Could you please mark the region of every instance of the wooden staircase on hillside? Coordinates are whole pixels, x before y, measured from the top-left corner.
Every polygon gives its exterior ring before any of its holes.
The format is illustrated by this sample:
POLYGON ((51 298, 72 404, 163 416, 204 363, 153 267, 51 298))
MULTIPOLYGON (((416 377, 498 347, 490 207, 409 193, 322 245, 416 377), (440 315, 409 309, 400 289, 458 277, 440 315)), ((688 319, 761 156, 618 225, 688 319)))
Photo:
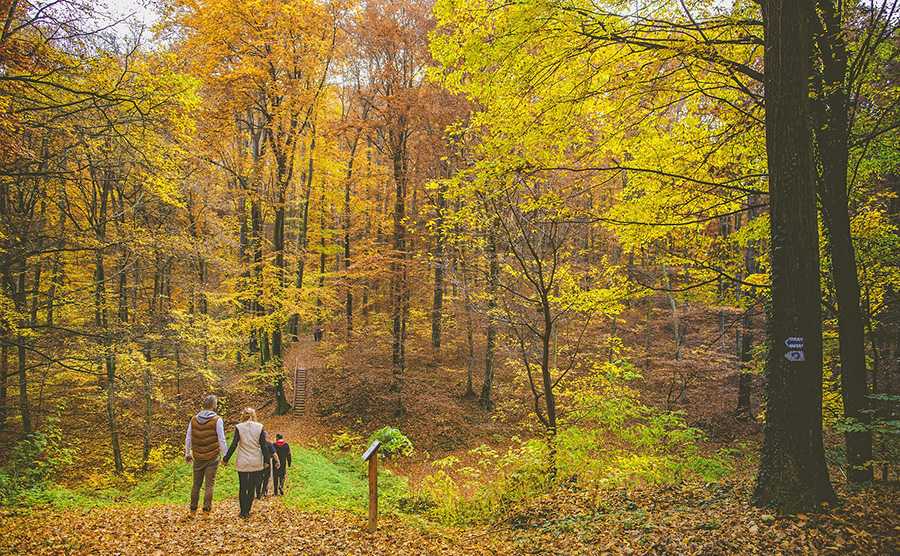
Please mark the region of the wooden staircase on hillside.
POLYGON ((307 370, 304 368, 296 368, 294 374, 294 383, 293 396, 292 413, 295 415, 305 415, 306 411, 307 385, 307 370))

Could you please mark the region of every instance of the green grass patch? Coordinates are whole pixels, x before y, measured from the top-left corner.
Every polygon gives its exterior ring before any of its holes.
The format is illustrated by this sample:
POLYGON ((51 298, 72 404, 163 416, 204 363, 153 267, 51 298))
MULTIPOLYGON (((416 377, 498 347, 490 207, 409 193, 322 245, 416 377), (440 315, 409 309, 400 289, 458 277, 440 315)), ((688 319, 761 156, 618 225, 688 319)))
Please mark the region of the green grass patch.
MULTIPOLYGON (((15 494, 14 505, 22 507, 47 506, 62 509, 103 507, 113 505, 156 505, 179 504, 188 505, 192 483, 192 465, 180 459, 172 461, 160 468, 137 478, 133 485, 112 482, 100 488, 72 488, 47 482, 40 483, 15 494)), ((293 465, 288 470, 284 501, 288 506, 304 510, 322 510, 335 509, 363 513, 367 506, 368 487, 365 463, 354 457, 339 455, 327 455, 313 449, 298 446, 293 448, 293 465)), ((382 469, 379 474, 380 509, 386 512, 397 512, 401 499, 408 496, 407 480, 382 469)), ((216 477, 214 501, 238 497, 238 476, 232 459, 228 466, 220 465, 216 477)))
MULTIPOLYGON (((128 493, 125 501, 137 504, 188 504, 193 480, 192 464, 182 461, 174 462, 141 478, 138 482, 128 493)), ((216 476, 214 494, 214 500, 220 500, 238 496, 238 477, 232 460, 229 465, 225 466, 220 463, 216 476)))
MULTIPOLYGON (((356 457, 342 455, 331 457, 320 452, 302 447, 293 447, 292 452, 293 467, 289 467, 284 500, 288 506, 311 510, 337 509, 358 512, 366 511, 368 492, 366 464, 356 457)), ((381 468, 379 472, 379 508, 383 511, 397 511, 401 500, 409 493, 407 480, 381 468)))

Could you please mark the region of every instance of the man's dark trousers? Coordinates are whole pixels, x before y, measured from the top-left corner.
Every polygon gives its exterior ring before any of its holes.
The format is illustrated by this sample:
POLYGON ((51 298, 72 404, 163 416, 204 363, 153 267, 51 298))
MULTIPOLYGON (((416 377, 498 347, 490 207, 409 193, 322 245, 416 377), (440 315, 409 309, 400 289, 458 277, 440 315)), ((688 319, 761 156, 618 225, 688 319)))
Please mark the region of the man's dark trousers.
POLYGON ((198 506, 200 489, 205 484, 203 507, 203 511, 210 511, 212 502, 214 485, 219 459, 201 461, 194 459, 193 466, 193 484, 191 493, 190 506, 190 511, 196 511, 198 506))

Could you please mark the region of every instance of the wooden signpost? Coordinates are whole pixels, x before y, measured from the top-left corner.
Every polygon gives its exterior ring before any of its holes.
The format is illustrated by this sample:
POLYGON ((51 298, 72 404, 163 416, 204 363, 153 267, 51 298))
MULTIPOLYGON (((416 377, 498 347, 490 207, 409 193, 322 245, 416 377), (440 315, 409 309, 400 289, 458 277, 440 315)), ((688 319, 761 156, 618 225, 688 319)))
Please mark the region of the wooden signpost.
POLYGON ((377 488, 377 471, 378 451, 381 444, 379 440, 374 440, 362 457, 363 461, 368 461, 368 474, 369 496, 368 507, 369 511, 368 530, 370 533, 375 531, 377 526, 378 497, 377 488))

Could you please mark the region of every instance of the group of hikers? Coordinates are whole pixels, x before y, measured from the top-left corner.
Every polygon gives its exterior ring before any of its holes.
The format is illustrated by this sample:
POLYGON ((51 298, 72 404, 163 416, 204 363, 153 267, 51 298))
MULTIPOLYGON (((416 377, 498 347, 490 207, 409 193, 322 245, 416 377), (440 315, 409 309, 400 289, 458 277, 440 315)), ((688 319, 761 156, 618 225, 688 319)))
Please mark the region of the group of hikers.
POLYGON ((291 454, 290 447, 281 434, 276 434, 275 442, 270 442, 263 424, 257 421, 256 412, 253 408, 246 408, 242 411, 240 421, 235 427, 231 444, 226 448, 226 442, 223 418, 216 413, 218 402, 216 395, 209 395, 204 398, 201 411, 189 421, 185 438, 185 460, 193 465, 193 483, 190 502, 190 510, 193 515, 198 507, 200 490, 205 486, 202 510, 208 513, 211 509, 215 478, 220 462, 226 466, 231 457, 235 454, 235 466, 239 479, 240 518, 249 518, 254 498, 259 499, 268 494, 268 485, 271 476, 274 496, 284 495, 286 469, 291 466, 291 454))

